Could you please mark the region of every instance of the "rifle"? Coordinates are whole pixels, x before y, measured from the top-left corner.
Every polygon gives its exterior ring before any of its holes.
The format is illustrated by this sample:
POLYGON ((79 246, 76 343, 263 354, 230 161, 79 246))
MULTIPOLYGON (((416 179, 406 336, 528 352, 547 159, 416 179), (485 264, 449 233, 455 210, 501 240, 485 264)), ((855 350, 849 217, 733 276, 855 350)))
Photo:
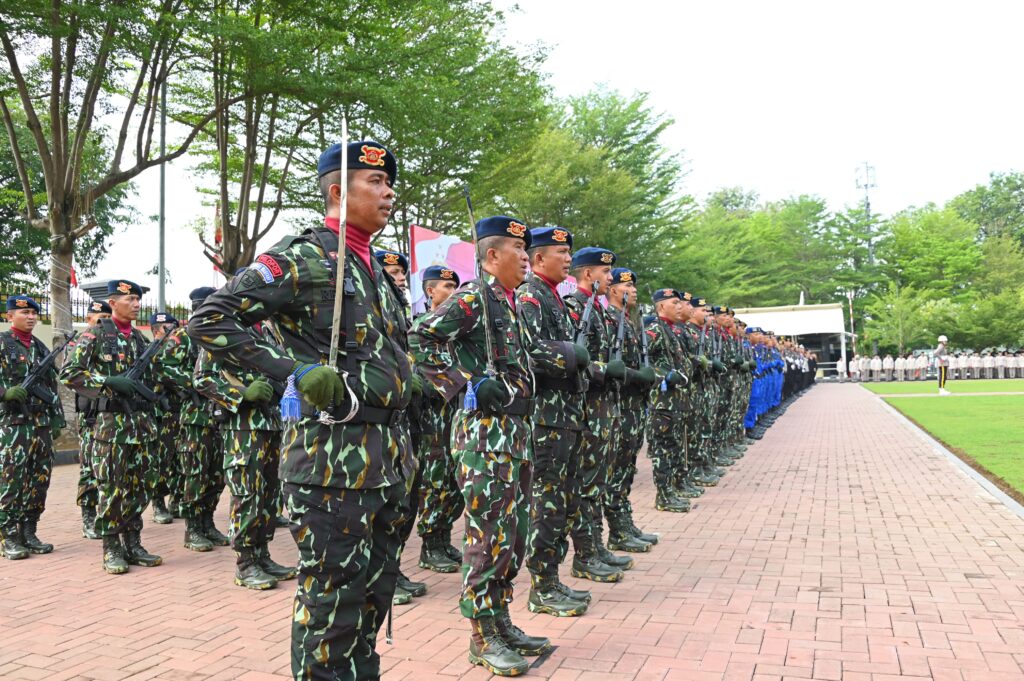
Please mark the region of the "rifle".
POLYGON ((625 326, 625 319, 626 309, 628 304, 629 294, 627 293, 623 295, 622 308, 619 314, 616 343, 613 352, 613 359, 622 360, 625 326))
MULTIPOLYGON (((152 341, 142 354, 121 376, 132 381, 134 391, 151 403, 156 403, 161 399, 161 395, 152 390, 142 381, 142 377, 150 362, 160 350, 173 331, 178 327, 178 323, 172 323, 163 336, 152 341)), ((131 406, 129 400, 123 397, 117 398, 128 413, 132 413, 131 406)))
MULTIPOLYGON (((58 396, 46 388, 42 383, 55 362, 57 357, 77 336, 79 332, 75 331, 68 336, 64 342, 49 352, 39 363, 32 367, 20 386, 25 389, 28 393, 41 401, 49 407, 57 406, 59 402, 58 396)), ((25 403, 19 405, 23 415, 25 415, 25 403)))
POLYGON ((464 185, 463 192, 466 202, 472 236, 476 268, 476 273, 481 290, 482 314, 485 336, 485 350, 486 358, 485 371, 486 375, 492 378, 496 377, 498 373, 494 359, 494 346, 493 332, 491 324, 489 298, 492 293, 484 280, 485 276, 481 254, 479 253, 477 229, 468 185, 464 185))
POLYGON ((644 367, 649 367, 649 360, 648 339, 646 330, 643 325, 642 319, 641 318, 640 329, 640 335, 642 343, 642 361, 644 367))
POLYGON ((580 328, 576 338, 576 343, 582 345, 586 345, 586 336, 589 334, 591 322, 590 322, 592 314, 599 292, 600 284, 596 280, 593 284, 592 294, 585 307, 581 321, 580 328))

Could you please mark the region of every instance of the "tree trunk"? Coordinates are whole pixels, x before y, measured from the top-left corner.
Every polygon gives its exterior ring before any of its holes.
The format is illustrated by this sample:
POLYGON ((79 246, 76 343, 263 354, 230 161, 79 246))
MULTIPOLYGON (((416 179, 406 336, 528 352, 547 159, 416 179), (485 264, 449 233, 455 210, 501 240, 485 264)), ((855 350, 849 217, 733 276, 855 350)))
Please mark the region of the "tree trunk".
POLYGON ((73 243, 70 235, 73 230, 70 216, 61 211, 51 211, 49 216, 52 245, 50 269, 50 307, 51 319, 55 332, 71 333, 73 321, 70 294, 70 275, 73 253, 73 243))

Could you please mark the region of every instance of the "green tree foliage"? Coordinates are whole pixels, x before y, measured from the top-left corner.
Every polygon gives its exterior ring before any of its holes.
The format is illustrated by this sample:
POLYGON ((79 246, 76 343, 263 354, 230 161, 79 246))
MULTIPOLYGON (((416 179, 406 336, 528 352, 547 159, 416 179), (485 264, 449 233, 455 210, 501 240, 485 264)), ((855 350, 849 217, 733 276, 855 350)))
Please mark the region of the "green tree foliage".
POLYGON ((1010 173, 991 173, 989 185, 980 185, 958 196, 950 202, 950 206, 963 218, 977 225, 981 239, 1008 235, 1024 245, 1024 173, 1012 172, 1010 173))

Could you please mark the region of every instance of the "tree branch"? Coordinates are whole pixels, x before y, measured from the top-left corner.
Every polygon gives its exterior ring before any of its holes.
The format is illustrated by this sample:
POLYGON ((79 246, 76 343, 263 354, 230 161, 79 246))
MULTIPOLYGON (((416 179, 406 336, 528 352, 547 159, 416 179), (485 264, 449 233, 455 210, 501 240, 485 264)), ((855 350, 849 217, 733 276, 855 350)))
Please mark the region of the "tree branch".
POLYGON ((42 126, 32 102, 32 97, 19 65, 14 47, 6 31, 0 29, 0 42, 3 46, 26 116, 27 120, 27 126, 32 133, 40 158, 48 189, 55 180, 54 175, 53 161, 50 149, 42 132, 42 126))
POLYGON ((17 139, 16 132, 11 114, 4 97, 0 97, 0 112, 2 112, 5 127, 11 147, 12 155, 26 201, 26 217, 30 222, 38 218, 30 181, 17 139))

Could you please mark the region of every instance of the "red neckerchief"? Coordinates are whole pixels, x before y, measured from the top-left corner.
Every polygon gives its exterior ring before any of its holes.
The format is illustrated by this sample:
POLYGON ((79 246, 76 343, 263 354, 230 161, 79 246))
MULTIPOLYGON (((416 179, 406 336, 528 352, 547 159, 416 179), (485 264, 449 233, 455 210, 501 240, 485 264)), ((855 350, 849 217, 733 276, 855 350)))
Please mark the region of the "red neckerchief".
POLYGON ((16 328, 12 327, 11 330, 18 340, 26 346, 26 348, 31 348, 32 344, 32 333, 27 331, 22 331, 16 328))
POLYGON ((514 290, 508 289, 499 283, 499 285, 504 293, 507 300, 511 309, 514 310, 516 309, 515 302, 514 290))
POLYGON ((126 337, 130 337, 132 332, 132 325, 130 321, 122 322, 112 316, 112 320, 120 333, 126 337))
MULTIPOLYGON (((370 234, 352 224, 347 222, 346 225, 346 248, 354 253, 364 264, 371 277, 373 277, 373 269, 371 265, 370 240, 370 234)), ((337 235, 339 234, 340 220, 335 217, 325 217, 325 226, 337 235)))
POLYGON ((534 274, 544 282, 551 290, 555 298, 558 302, 560 306, 564 307, 564 303, 561 298, 557 290, 558 285, 548 278, 540 273, 535 271, 534 274))

